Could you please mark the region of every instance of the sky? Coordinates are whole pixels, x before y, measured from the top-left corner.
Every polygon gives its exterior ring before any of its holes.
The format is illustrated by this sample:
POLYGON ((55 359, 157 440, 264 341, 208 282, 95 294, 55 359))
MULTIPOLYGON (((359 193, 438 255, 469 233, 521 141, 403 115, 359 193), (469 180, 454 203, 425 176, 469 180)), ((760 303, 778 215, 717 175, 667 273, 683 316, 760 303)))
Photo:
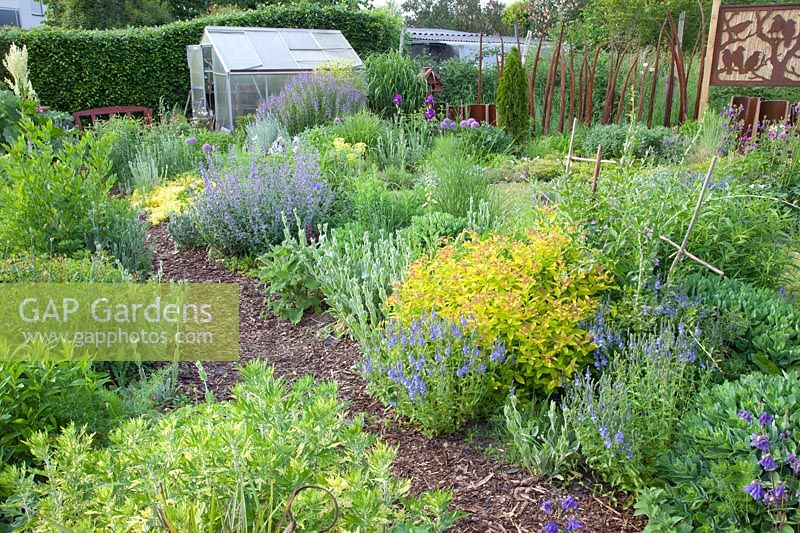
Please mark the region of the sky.
MULTIPOLYGON (((371 0, 372 5, 376 6, 384 6, 388 4, 393 1, 398 5, 402 3, 402 0, 371 0)), ((502 3, 507 4, 513 3, 516 0, 500 0, 502 3)))

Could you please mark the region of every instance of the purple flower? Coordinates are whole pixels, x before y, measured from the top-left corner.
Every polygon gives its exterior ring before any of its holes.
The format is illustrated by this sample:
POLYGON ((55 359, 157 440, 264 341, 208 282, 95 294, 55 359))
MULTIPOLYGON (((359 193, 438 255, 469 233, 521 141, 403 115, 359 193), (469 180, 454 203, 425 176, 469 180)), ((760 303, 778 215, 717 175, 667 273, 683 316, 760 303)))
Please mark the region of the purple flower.
POLYGON ((777 465, 770 453, 766 453, 763 457, 759 462, 759 465, 763 467, 765 470, 770 471, 777 469, 777 465))
POLYGON ((451 119, 447 117, 440 122, 439 126, 440 130, 448 130, 452 129, 456 127, 456 123, 451 119))
POLYGON ((489 358, 491 362, 496 362, 500 363, 504 362, 506 349, 504 344, 500 342, 496 342, 492 351, 489 358))
POLYGON ((430 121, 434 119, 436 116, 436 112, 434 108, 429 107, 424 111, 423 116, 426 121, 430 121))
POLYGON ((338 125, 342 123, 342 120, 338 116, 333 119, 333 123, 336 125, 338 125))
POLYGON ((755 501, 762 500, 765 494, 764 488, 759 480, 754 480, 753 482, 743 487, 744 491, 750 495, 755 501))
POLYGON ((752 416, 750 411, 748 410, 744 410, 737 413, 738 417, 743 420, 749 423, 753 422, 752 421, 752 416))
POLYGON ((762 412, 758 419, 760 424, 764 426, 768 425, 772 423, 774 419, 774 417, 765 411, 763 412, 762 412))
POLYGON ((582 523, 575 518, 571 516, 567 521, 565 528, 566 531, 575 531, 580 529, 583 527, 583 523, 582 523))
POLYGON ((556 522, 554 521, 549 521, 544 525, 543 529, 543 533, 559 533, 559 528, 556 522))
POLYGON ((198 140, 196 137, 193 136, 186 138, 185 141, 184 141, 187 146, 192 146, 196 144, 197 144, 198 140))
POLYGON ((429 106, 433 106, 436 105, 436 100, 435 95, 431 94, 426 97, 424 101, 425 105, 429 106))
POLYGON ((461 120, 459 124, 459 127, 462 128, 468 128, 469 126, 469 124, 467 120, 461 120))
POLYGON ((761 451, 766 452, 771 448, 771 444, 767 435, 752 434, 750 446, 755 448, 761 451))
POLYGON ((480 124, 477 120, 473 118, 469 118, 466 122, 467 122, 467 127, 472 129, 479 128, 480 124))
POLYGON ((206 143, 202 145, 201 149, 205 152, 211 152, 213 148, 210 144, 206 143))
POLYGON ((393 105, 397 106, 401 106, 404 102, 404 98, 402 94, 398 93, 397 93, 393 96, 392 101, 393 105))
POLYGON ((563 510, 575 510, 579 508, 579 503, 577 499, 571 495, 567 495, 562 502, 561 506, 563 510))
POLYGON ((551 515, 553 512, 552 502, 549 500, 544 500, 542 503, 541 508, 546 514, 551 515))
POLYGON ((788 496, 785 482, 781 482, 776 484, 774 488, 766 493, 763 498, 764 503, 771 505, 780 505, 788 496))

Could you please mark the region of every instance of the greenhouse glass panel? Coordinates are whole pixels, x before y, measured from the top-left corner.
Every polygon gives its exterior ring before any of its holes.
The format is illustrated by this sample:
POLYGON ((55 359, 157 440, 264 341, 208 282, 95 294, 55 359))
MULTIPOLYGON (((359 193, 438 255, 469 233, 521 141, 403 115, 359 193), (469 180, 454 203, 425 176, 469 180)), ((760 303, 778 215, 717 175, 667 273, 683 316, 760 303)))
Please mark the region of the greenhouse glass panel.
POLYGON ((340 48, 345 49, 351 49, 350 45, 344 36, 338 32, 313 32, 313 35, 319 43, 323 49, 336 49, 340 48))
POLYGON ((289 49, 294 50, 302 49, 305 50, 318 50, 322 48, 311 32, 305 31, 281 31, 280 34, 286 45, 289 49))
POLYGON ((219 129, 225 128, 231 131, 233 127, 233 121, 230 98, 229 80, 227 76, 215 73, 213 75, 215 91, 216 128, 219 129))
POLYGON ((267 98, 267 81, 270 76, 237 74, 230 77, 231 91, 231 97, 233 105, 233 118, 234 122, 240 116, 255 113, 260 102, 267 98))
POLYGON ((272 70, 294 70, 298 68, 297 64, 289 50, 280 37, 277 32, 253 32, 248 35, 253 47, 259 55, 263 67, 272 70))
POLYGON ((321 50, 294 50, 291 52, 298 64, 311 63, 315 66, 318 64, 326 62, 328 59, 325 52, 321 50))

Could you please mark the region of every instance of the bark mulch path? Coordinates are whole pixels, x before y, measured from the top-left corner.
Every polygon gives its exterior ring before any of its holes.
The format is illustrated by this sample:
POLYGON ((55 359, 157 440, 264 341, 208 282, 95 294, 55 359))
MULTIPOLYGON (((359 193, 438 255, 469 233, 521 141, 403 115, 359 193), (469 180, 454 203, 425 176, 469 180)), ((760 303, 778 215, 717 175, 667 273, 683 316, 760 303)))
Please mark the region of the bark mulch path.
MULTIPOLYGON (((151 229, 150 238, 155 242, 154 271, 162 271, 164 280, 186 280, 196 282, 236 283, 240 285, 240 352, 242 361, 265 357, 274 368, 276 376, 295 376, 309 373, 322 380, 336 380, 340 398, 349 402, 351 413, 365 412, 367 430, 380 436, 382 440, 399 448, 394 467, 395 475, 410 479, 414 493, 437 488, 452 490, 454 507, 470 513, 457 526, 459 530, 471 532, 541 531, 548 517, 539 509, 543 499, 551 498, 556 502, 567 493, 563 489, 529 475, 523 470, 490 457, 458 435, 429 438, 398 419, 367 393, 365 383, 354 367, 360 356, 357 344, 347 339, 334 339, 320 334, 325 322, 324 317, 308 317, 296 326, 282 319, 265 317, 264 293, 256 281, 228 269, 200 249, 177 251, 165 224, 151 229)), ((632 516, 632 511, 615 508, 605 497, 595 496, 582 487, 574 486, 571 491, 582 503, 577 517, 585 524, 583 531, 604 532, 640 531, 645 521, 632 516)), ((225 362, 210 362, 203 365, 207 375, 207 384, 217 399, 225 399, 238 379, 236 367, 239 363, 225 362)), ((202 390, 194 364, 183 363, 179 373, 182 387, 188 390, 202 390)))

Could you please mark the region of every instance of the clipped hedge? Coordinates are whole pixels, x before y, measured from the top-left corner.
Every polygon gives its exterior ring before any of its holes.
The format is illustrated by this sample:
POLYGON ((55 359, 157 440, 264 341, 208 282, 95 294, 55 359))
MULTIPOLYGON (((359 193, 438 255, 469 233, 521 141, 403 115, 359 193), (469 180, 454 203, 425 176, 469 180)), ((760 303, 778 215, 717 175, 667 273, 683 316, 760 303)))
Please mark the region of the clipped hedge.
MULTIPOLYGON (((167 106, 184 105, 189 91, 189 74, 186 57, 186 46, 199 43, 205 26, 283 27, 294 28, 339 29, 362 58, 374 52, 383 52, 398 45, 401 26, 399 19, 382 10, 353 11, 339 6, 294 5, 290 6, 268 6, 260 10, 230 11, 192 20, 177 22, 158 27, 133 28, 121 30, 68 30, 44 27, 26 30, 14 29, 0 29, 0 53, 5 54, 11 43, 27 44, 31 80, 43 104, 59 110, 70 111, 112 105, 138 105, 157 107, 161 97, 167 106)), ((7 75, 0 66, 3 78, 7 75)))

